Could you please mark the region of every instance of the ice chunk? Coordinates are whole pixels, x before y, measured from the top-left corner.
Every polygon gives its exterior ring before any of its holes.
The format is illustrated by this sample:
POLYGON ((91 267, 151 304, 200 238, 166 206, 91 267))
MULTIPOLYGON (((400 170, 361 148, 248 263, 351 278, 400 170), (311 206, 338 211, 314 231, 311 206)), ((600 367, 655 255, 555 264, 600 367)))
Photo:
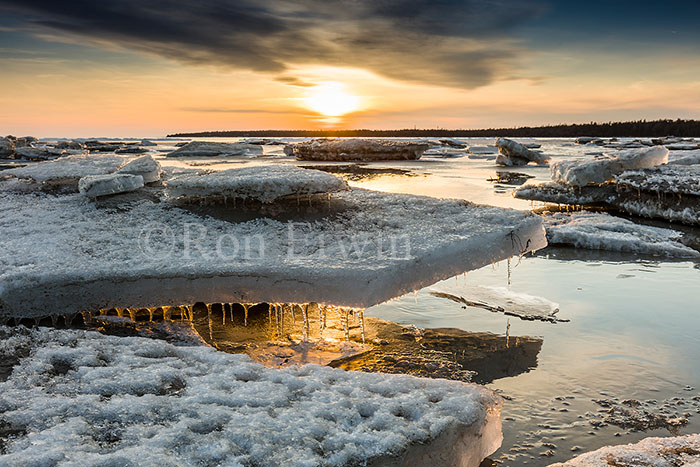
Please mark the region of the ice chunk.
POLYGON ((529 149, 523 145, 512 140, 504 138, 497 138, 495 144, 498 148, 499 154, 496 160, 496 164, 507 166, 517 166, 526 165, 530 162, 534 162, 538 164, 547 164, 551 158, 540 152, 529 149))
POLYGON ((177 198, 203 199, 213 197, 252 199, 265 203, 270 203, 282 198, 293 196, 304 196, 316 194, 333 193, 350 190, 347 183, 339 177, 325 172, 278 165, 276 166, 250 167, 200 174, 176 177, 167 181, 167 189, 170 196, 177 198))
POLYGON ((50 161, 18 168, 3 171, 1 175, 10 175, 19 178, 28 178, 40 183, 45 182, 63 181, 67 183, 77 183, 80 178, 91 175, 101 175, 111 173, 115 171, 126 161, 125 157, 110 155, 75 155, 65 157, 55 161, 50 161))
POLYGON ((559 183, 577 186, 585 186, 591 184, 599 184, 614 180, 614 176, 626 170, 631 170, 657 166, 668 162, 669 150, 661 146, 637 150, 628 150, 584 160, 566 160, 553 162, 550 167, 552 181, 559 183))
POLYGON ((640 254, 677 257, 700 258, 699 252, 681 243, 683 233, 669 229, 640 225, 628 220, 612 216, 605 213, 578 212, 574 213, 550 213, 543 216, 549 244, 562 244, 587 249, 628 252, 640 254))
POLYGON ((503 403, 499 395, 480 386, 447 380, 347 371, 316 365, 295 366, 282 369, 269 369, 240 354, 229 354, 204 346, 178 346, 147 338, 105 336, 95 332, 38 328, 26 332, 0 326, 6 351, 16 348, 32 349, 0 386, 0 405, 4 424, 23 428, 4 442, 0 465, 17 465, 47 463, 73 465, 260 465, 291 466, 404 465, 406 458, 415 466, 455 465, 476 466, 501 445, 500 411, 503 403))
POLYGON ((575 143, 580 145, 591 144, 599 144, 603 142, 603 140, 599 138, 595 137, 579 137, 575 139, 575 143))
POLYGON ((514 210, 475 205, 467 202, 353 189, 336 195, 337 203, 346 207, 324 218, 304 223, 260 218, 244 222, 206 215, 207 208, 198 208, 198 212, 147 199, 115 209, 102 209, 76 195, 58 196, 39 194, 22 195, 0 191, 0 229, 3 233, 3 247, 0 251, 0 318, 45 316, 48 306, 70 312, 115 307, 144 307, 190 304, 200 301, 208 303, 240 303, 263 302, 296 303, 317 302, 352 307, 367 307, 500 260, 545 247, 546 243, 540 216, 514 210))
POLYGON ((186 144, 174 151, 165 155, 168 157, 202 157, 225 156, 250 155, 257 155, 262 154, 262 146, 242 143, 224 143, 197 141, 193 141, 186 144))
POLYGON ((419 159, 424 152, 429 148, 428 144, 386 140, 351 139, 317 139, 285 147, 285 153, 300 160, 350 161, 399 160, 412 160, 419 159))
POLYGON ((433 291, 430 295, 451 300, 469 307, 480 308, 493 312, 499 312, 509 316, 514 316, 526 320, 537 320, 555 323, 569 321, 565 319, 559 319, 556 315, 559 311, 559 305, 544 298, 514 291, 504 287, 474 286, 463 286, 453 293, 449 293, 442 291, 433 291))
POLYGON ((700 164, 700 149, 695 151, 691 151, 671 152, 669 155, 669 160, 668 165, 691 165, 700 164))
POLYGON ((624 172, 616 177, 616 181, 619 185, 631 188, 635 190, 647 191, 657 193, 661 195, 685 195, 700 196, 700 165, 671 165, 642 170, 624 172))
POLYGON ((143 139, 140 143, 141 146, 157 146, 157 143, 154 142, 146 139, 143 139))
POLYGON ((154 183, 160 181, 162 170, 160 163, 155 160, 150 155, 146 155, 132 160, 127 163, 118 170, 117 173, 129 174, 142 176, 145 184, 154 183))
POLYGON ((3 137, 0 137, 0 157, 10 156, 14 153, 15 147, 14 141, 11 139, 3 137))
POLYGON ((78 184, 79 192, 84 195, 90 198, 94 198, 126 192, 132 191, 140 188, 144 186, 144 180, 141 175, 121 174, 109 174, 105 175, 97 175, 87 176, 80 179, 78 184))
POLYGON ((585 467, 630 466, 647 466, 651 467, 682 466, 690 467, 700 465, 700 434, 690 434, 683 436, 660 438, 647 438, 635 444, 631 444, 615 446, 607 446, 589 453, 582 454, 564 463, 557 463, 548 467, 585 467))

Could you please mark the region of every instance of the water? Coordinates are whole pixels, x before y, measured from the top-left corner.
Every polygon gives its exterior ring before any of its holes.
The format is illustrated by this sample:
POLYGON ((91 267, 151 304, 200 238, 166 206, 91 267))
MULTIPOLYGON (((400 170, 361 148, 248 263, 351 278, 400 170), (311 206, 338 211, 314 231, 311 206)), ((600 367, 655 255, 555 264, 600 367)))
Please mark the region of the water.
MULTIPOLYGON (((487 385, 508 397, 502 413, 505 440, 501 449, 491 457, 508 465, 547 465, 602 446, 634 442, 647 436, 669 436, 667 428, 635 433, 612 425, 597 427, 590 423, 605 410, 594 399, 628 399, 665 401, 679 396, 681 412, 690 412, 689 424, 678 431, 682 433, 700 432, 700 407, 687 401, 700 393, 700 272, 699 262, 677 261, 610 252, 596 252, 566 248, 548 248, 532 256, 513 259, 510 270, 504 262, 435 284, 425 289, 366 310, 366 315, 420 327, 451 327, 473 332, 505 333, 508 326, 510 336, 532 336, 544 340, 535 369, 515 376, 498 379, 487 385), (542 297, 559 304, 558 316, 571 321, 557 324, 523 320, 475 308, 464 309, 455 302, 430 295, 431 290, 467 297, 469 285, 509 287, 514 291, 542 297)), ((391 192, 463 199, 478 203, 525 210, 539 205, 512 197, 512 189, 525 178, 510 183, 492 181, 500 170, 528 175, 530 183, 549 180, 549 170, 545 167, 498 168, 491 160, 445 159, 432 157, 414 161, 360 164, 370 169, 400 169, 408 173, 377 173, 349 178, 351 186, 391 192)), ((220 169, 272 163, 329 166, 342 166, 348 163, 308 163, 283 157, 280 146, 265 146, 263 158, 160 159, 163 165, 220 169)), ((574 145, 569 139, 541 139, 542 149, 556 158, 586 157, 586 152, 597 152, 601 149, 574 145)), ((477 147, 493 143, 487 139, 462 139, 477 147)))
MULTIPOLYGON (((635 442, 647 436, 669 436, 666 428, 637 432, 614 426, 595 427, 589 422, 603 409, 592 400, 608 398, 666 401, 677 396, 686 400, 700 393, 700 265, 696 262, 666 260, 619 253, 586 251, 569 248, 549 248, 537 254, 513 261, 511 273, 512 290, 546 298, 559 304, 559 316, 571 322, 554 324, 537 321, 525 321, 475 308, 463 309, 457 303, 429 295, 434 290, 464 295, 467 285, 508 286, 508 269, 505 262, 444 281, 421 291, 368 309, 366 315, 421 327, 452 327, 475 332, 486 331, 503 334, 510 321, 510 335, 540 337, 543 341, 536 368, 516 376, 499 379, 487 385, 508 397, 502 414, 504 437, 502 448, 490 458, 508 465, 547 465, 605 445, 635 442)), ((532 209, 532 202, 512 198, 512 185, 487 181, 497 177, 497 170, 531 175, 531 183, 549 180, 549 168, 532 166, 502 169, 489 160, 472 160, 464 157, 451 159, 427 158, 416 161, 361 164, 373 168, 397 168, 409 171, 412 176, 386 174, 363 179, 350 178, 351 186, 391 192, 464 199, 477 203, 520 209, 532 209)), ((601 149, 572 145, 571 140, 541 139, 542 149, 555 158, 582 158, 601 149)), ((700 432, 700 416, 695 405, 681 406, 693 415, 679 433, 700 432)), ((490 144, 492 140, 464 139, 478 146, 490 144)), ((311 165, 287 159, 280 159, 279 163, 311 165)), ((265 147, 266 154, 275 154, 275 147, 265 147)))

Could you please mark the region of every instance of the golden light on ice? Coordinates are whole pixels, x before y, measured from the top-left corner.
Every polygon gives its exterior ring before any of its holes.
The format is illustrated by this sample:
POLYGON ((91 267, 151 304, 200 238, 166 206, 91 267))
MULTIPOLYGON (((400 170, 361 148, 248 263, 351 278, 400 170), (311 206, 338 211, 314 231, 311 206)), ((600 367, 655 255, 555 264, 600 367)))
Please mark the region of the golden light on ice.
POLYGON ((309 94, 304 100, 307 107, 312 110, 328 117, 337 117, 358 110, 360 103, 359 97, 348 93, 344 85, 336 82, 330 82, 315 86, 309 90, 309 94))

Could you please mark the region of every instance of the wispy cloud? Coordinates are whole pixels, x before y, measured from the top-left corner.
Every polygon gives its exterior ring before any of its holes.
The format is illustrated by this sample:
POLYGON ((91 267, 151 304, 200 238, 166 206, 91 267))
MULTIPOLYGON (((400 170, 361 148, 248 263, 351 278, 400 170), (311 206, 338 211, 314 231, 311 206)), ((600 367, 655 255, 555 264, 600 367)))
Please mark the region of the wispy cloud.
POLYGON ((56 2, 52 0, 0 0, 0 7, 19 15, 40 29, 133 49, 189 63, 221 65, 276 74, 279 81, 298 86, 310 84, 289 75, 288 68, 312 64, 362 68, 393 79, 464 88, 478 87, 517 74, 515 61, 525 50, 509 36, 514 28, 539 14, 543 10, 538 0, 360 0, 338 2, 323 0, 280 1, 274 0, 204 0, 197 2, 186 0, 117 0, 56 2))

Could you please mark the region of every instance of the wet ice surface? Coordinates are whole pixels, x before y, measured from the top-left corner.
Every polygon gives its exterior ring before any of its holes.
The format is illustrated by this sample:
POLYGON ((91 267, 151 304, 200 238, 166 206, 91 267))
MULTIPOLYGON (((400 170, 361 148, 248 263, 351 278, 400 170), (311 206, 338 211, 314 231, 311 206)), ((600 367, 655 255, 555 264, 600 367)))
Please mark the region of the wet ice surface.
MULTIPOLYGON (((510 319, 510 335, 540 337, 543 341, 535 369, 487 384, 510 398, 503 408, 504 443, 493 459, 503 460, 505 465, 526 465, 545 466, 603 446, 631 443, 650 436, 668 436, 672 433, 666 428, 636 431, 597 421, 606 417, 609 408, 601 407, 595 400, 639 401, 646 404, 653 399, 662 408, 679 397, 680 416, 689 411, 688 424, 677 428, 680 434, 700 432, 700 414, 694 413, 693 397, 700 395, 700 308, 697 288, 700 283, 700 264, 695 260, 676 260, 622 253, 551 247, 540 254, 512 264, 511 290, 544 298, 559 305, 558 316, 571 320, 565 323, 526 321, 477 308, 462 309, 457 303, 429 295, 435 289, 467 298, 466 286, 507 287, 508 276, 505 262, 438 283, 430 288, 366 310, 368 315, 421 327, 451 327, 473 332, 505 333, 510 319)), ((374 169, 391 169, 383 176, 347 178, 351 186, 392 192, 467 199, 473 202, 527 210, 542 204, 513 198, 510 186, 488 180, 505 177, 496 173, 510 171, 530 176, 526 183, 540 183, 550 180, 549 168, 530 165, 511 169, 496 166, 493 160, 470 158, 423 158, 417 161, 378 162, 362 166, 374 169), (414 176, 402 176, 398 170, 410 171, 414 176)), ((284 157, 280 147, 264 146, 262 159, 227 157, 161 161, 165 167, 188 167, 195 164, 218 170, 273 162, 309 166, 284 157)), ((570 140, 539 140, 515 138, 521 142, 538 141, 553 160, 587 158, 603 148, 576 145, 570 140)), ((493 145, 493 139, 463 139, 472 147, 493 145)), ((673 151, 673 157, 683 157, 683 151, 673 151)), ((697 236, 698 229, 687 228, 697 236)))

